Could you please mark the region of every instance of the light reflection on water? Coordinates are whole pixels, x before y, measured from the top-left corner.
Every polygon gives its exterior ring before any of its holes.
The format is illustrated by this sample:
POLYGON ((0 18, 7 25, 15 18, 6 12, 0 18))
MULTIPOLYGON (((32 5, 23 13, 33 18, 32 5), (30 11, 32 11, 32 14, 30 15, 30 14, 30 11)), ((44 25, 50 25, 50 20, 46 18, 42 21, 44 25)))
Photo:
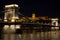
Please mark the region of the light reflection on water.
POLYGON ((60 38, 60 31, 51 31, 49 32, 41 32, 33 33, 29 33, 17 34, 3 34, 3 39, 1 40, 59 40, 60 38))

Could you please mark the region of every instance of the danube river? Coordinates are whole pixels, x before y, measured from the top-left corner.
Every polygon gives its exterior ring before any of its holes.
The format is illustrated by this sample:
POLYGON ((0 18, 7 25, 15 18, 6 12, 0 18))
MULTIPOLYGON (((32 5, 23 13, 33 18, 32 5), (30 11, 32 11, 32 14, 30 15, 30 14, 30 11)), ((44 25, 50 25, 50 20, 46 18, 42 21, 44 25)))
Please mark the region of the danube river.
POLYGON ((54 31, 42 32, 38 32, 26 33, 25 32, 21 34, 10 34, 12 33, 8 34, 4 34, 2 35, 2 39, 0 39, 1 40, 60 40, 60 31, 58 30, 56 30, 54 31))

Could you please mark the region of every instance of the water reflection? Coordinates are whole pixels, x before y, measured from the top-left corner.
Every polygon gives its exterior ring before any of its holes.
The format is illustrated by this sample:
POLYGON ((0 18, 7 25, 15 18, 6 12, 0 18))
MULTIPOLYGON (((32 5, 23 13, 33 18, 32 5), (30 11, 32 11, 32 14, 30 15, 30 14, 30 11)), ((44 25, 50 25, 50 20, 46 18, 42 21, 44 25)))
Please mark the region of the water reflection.
POLYGON ((58 31, 54 31, 44 32, 36 32, 28 33, 16 34, 3 34, 3 39, 1 40, 59 40, 60 38, 60 31, 56 30, 58 31))

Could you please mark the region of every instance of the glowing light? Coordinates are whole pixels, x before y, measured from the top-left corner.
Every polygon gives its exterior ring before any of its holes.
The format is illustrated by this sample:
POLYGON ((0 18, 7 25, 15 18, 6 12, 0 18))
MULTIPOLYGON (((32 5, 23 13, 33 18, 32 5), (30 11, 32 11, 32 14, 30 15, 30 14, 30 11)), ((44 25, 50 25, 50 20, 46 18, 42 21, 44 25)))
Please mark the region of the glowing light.
POLYGON ((15 29, 15 25, 11 25, 10 28, 10 29, 14 30, 15 29))
POLYGON ((35 14, 33 12, 32 16, 32 20, 35 20, 35 14))
POLYGON ((9 25, 4 25, 4 30, 7 30, 9 27, 9 25))
POLYGON ((55 27, 51 27, 51 29, 55 29, 55 27))
POLYGON ((6 17, 3 18, 6 19, 6 17))
POLYGON ((6 22, 7 22, 7 20, 3 20, 6 22))
POLYGON ((59 27, 55 27, 55 29, 59 29, 59 27))
POLYGON ((11 22, 15 22, 14 18, 13 20, 12 18, 11 22))
POLYGON ((16 29, 20 29, 20 25, 16 25, 16 29))
POLYGON ((18 7, 18 5, 16 4, 10 4, 12 5, 7 5, 4 7, 15 7, 13 6, 18 7))
POLYGON ((20 19, 17 17, 12 17, 15 19, 20 19))
POLYGON ((58 18, 53 18, 50 20, 58 20, 58 18))

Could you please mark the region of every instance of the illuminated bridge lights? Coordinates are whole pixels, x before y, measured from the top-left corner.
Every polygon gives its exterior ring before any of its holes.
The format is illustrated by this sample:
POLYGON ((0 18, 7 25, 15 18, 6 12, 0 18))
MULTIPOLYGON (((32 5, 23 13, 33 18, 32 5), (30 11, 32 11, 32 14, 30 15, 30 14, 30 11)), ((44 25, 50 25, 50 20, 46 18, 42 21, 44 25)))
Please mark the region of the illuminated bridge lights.
MULTIPOLYGON (((32 14, 32 17, 28 17, 23 15, 24 14, 19 13, 18 10, 19 8, 17 4, 13 4, 9 5, 5 5, 5 12, 4 21, 0 22, 1 25, 13 25, 11 26, 16 25, 17 27, 16 26, 17 29, 22 28, 18 26, 21 25, 24 27, 28 28, 28 29, 32 27, 37 28, 37 29, 42 26, 43 27, 45 28, 46 26, 49 27, 55 27, 57 28, 55 29, 59 29, 57 27, 60 27, 58 25, 58 18, 49 18, 45 16, 41 17, 36 17, 35 13, 32 14), (18 15, 21 15, 19 19, 17 12, 18 13, 20 14, 18 15)), ((53 29, 54 28, 52 28, 52 29, 53 29)))
MULTIPOLYGON (((40 25, 45 26, 51 26, 56 27, 54 26, 56 25, 52 25, 49 23, 50 24, 44 23, 27 23, 23 22, 25 23, 19 22, 0 22, 0 24, 5 25, 9 25, 13 24, 18 25, 16 24, 23 25, 27 25, 38 26, 42 26, 40 25)), ((59 26, 55 26, 57 27, 59 27, 59 26)))
POLYGON ((16 4, 10 4, 12 5, 8 5, 4 6, 8 8, 9 7, 15 7, 13 6, 18 7, 18 5, 16 4))

